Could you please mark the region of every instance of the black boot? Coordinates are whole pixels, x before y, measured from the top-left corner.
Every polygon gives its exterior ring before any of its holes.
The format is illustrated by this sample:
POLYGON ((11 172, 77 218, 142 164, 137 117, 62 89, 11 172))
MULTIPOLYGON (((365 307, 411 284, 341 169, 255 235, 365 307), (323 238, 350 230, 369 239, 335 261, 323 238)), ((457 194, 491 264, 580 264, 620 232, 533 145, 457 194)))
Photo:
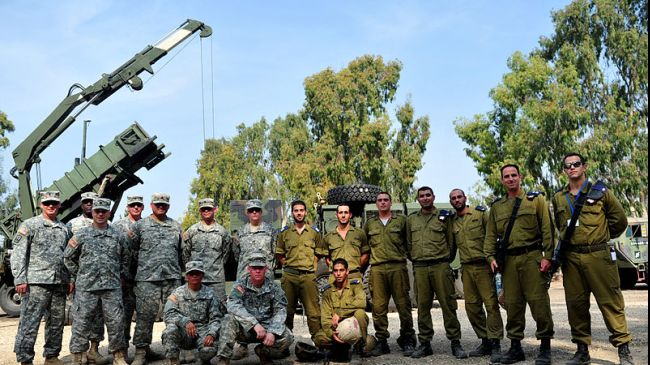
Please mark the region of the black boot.
POLYGON ((432 355, 433 353, 431 346, 432 345, 428 342, 424 343, 421 343, 413 353, 412 352, 411 358, 420 358, 432 355))
POLYGON ((630 352, 628 343, 626 343, 619 346, 618 349, 619 360, 621 365, 634 365, 634 362, 630 352))
POLYGON ((512 339, 510 349, 506 353, 501 356, 501 364, 512 364, 521 361, 525 361, 525 355, 521 346, 520 340, 516 340, 512 339))
POLYGON ((490 359, 490 363, 493 364, 497 364, 501 362, 501 358, 502 356, 501 351, 500 340, 498 339, 493 339, 492 341, 491 339, 490 359))
POLYGON ((535 360, 535 365, 551 365, 551 345, 550 347, 551 342, 551 338, 542 338, 540 346, 539 353, 535 360))
POLYGON ((379 356, 390 353, 390 349, 386 339, 380 339, 376 344, 376 345, 372 351, 370 351, 370 355, 373 356, 379 356))
POLYGON ((490 342, 491 341, 486 338, 482 338, 481 340, 481 344, 475 349, 469 352, 469 357, 480 357, 488 355, 490 355, 491 351, 491 346, 490 342))
POLYGON ((463 348, 459 340, 452 340, 451 342, 451 346, 452 354, 458 359, 464 359, 468 357, 468 355, 463 348))
POLYGON ((571 360, 570 360, 564 364, 569 365, 585 365, 590 364, 590 357, 588 347, 586 343, 577 342, 577 350, 571 360))

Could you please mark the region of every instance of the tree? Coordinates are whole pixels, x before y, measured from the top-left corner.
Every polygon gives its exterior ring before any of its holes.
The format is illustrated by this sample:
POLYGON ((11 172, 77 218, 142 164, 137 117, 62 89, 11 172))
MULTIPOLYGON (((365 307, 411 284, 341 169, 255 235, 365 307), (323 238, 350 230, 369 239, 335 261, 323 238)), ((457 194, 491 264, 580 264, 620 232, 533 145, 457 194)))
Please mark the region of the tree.
MULTIPOLYGON (((17 208, 18 202, 15 191, 11 191, 7 185, 6 182, 1 173, 0 174, 0 212, 2 216, 6 216, 17 208)), ((6 149, 9 145, 9 141, 7 134, 14 131, 15 129, 13 122, 7 118, 6 113, 0 111, 0 150, 6 149)), ((0 157, 0 163, 3 161, 0 157)), ((2 170, 0 167, 0 173, 2 170)))
POLYGON ((517 51, 508 60, 509 71, 498 86, 491 90, 490 95, 494 102, 494 110, 469 120, 462 118, 455 121, 457 134, 468 144, 467 154, 474 162, 485 183, 498 194, 503 193, 499 178, 499 167, 506 162, 518 163, 524 171, 524 187, 529 188, 541 186, 549 195, 566 182, 561 168, 562 158, 567 152, 580 151, 587 155, 591 166, 590 174, 606 180, 612 186, 628 211, 633 208, 637 211, 647 210, 648 163, 647 52, 647 0, 624 1, 596 0, 576 0, 565 8, 552 14, 555 30, 553 36, 540 38, 540 46, 527 56, 517 51))

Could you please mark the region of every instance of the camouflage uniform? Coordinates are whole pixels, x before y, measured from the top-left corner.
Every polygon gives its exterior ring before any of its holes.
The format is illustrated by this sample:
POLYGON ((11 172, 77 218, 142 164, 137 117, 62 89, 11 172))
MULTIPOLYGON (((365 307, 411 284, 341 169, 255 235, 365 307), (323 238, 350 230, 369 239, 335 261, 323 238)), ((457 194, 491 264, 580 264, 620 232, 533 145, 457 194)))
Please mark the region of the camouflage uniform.
POLYGON ((233 251, 234 255, 238 260, 237 279, 246 274, 246 269, 252 255, 261 252, 267 258, 266 262, 269 269, 269 277, 273 278, 274 259, 276 248, 276 231, 270 223, 262 222, 255 231, 252 230, 250 223, 245 224, 237 231, 233 245, 233 251))
POLYGON ((167 216, 164 221, 160 221, 152 215, 137 221, 129 232, 133 254, 137 259, 137 269, 135 279, 136 311, 137 315, 133 343, 138 348, 143 348, 151 345, 153 327, 160 305, 180 284, 181 269, 180 264, 181 238, 182 231, 179 223, 167 216))
MULTIPOLYGON (((330 258, 330 270, 332 269, 331 264, 334 260, 341 258, 345 259, 349 265, 349 277, 352 278, 362 279, 361 269, 360 265, 361 255, 370 253, 370 248, 364 230, 350 225, 347 233, 345 239, 335 230, 326 234, 323 238, 323 244, 328 250, 330 258)), ((330 276, 330 282, 333 282, 333 276, 330 276)))
POLYGON ((207 225, 202 222, 198 222, 187 229, 183 236, 182 258, 184 264, 190 261, 202 261, 205 272, 202 284, 212 287, 214 293, 221 303, 225 305, 226 300, 225 285, 224 263, 230 251, 232 240, 230 233, 222 226, 215 222, 211 225, 207 225))
MULTIPOLYGON (((129 273, 128 278, 126 278, 122 286, 122 296, 124 312, 124 331, 127 344, 131 338, 130 333, 133 314, 135 310, 136 300, 134 292, 135 283, 134 279, 137 267, 137 260, 133 255, 133 253, 129 246, 129 273)), ((116 228, 122 231, 126 235, 136 221, 132 221, 129 217, 126 217, 112 224, 116 228)), ((127 245, 129 245, 128 240, 127 241, 127 245)))
POLYGON ((266 277, 261 288, 256 288, 250 280, 248 272, 235 283, 227 301, 228 313, 223 320, 218 355, 224 358, 231 358, 233 346, 236 341, 248 343, 257 343, 262 342, 256 338, 254 326, 258 324, 264 327, 266 331, 274 334, 276 339, 272 349, 279 352, 289 348, 293 340, 293 333, 285 326, 287 301, 283 291, 273 280, 266 277))
POLYGON ((42 317, 45 316, 45 332, 44 357, 57 357, 61 351, 65 312, 65 306, 68 278, 68 274, 63 261, 63 252, 69 236, 67 228, 61 221, 49 221, 42 214, 22 222, 12 242, 13 248, 10 263, 15 285, 28 284, 28 292, 22 296, 20 321, 14 345, 14 350, 18 362, 32 362, 34 357, 34 346, 42 317))
POLYGON ((212 288, 204 285, 198 292, 193 292, 186 284, 175 289, 168 298, 164 310, 164 319, 166 326, 162 336, 162 342, 165 349, 167 358, 178 358, 180 349, 190 350, 198 348, 199 356, 203 361, 208 361, 217 354, 217 342, 224 313, 220 301, 216 296, 212 288), (196 326, 198 337, 194 338, 188 336, 185 327, 190 322, 196 326), (204 340, 210 334, 215 340, 212 346, 204 347, 204 340))
POLYGON ((75 283, 75 294, 74 307, 76 316, 72 326, 72 335, 70 343, 70 352, 77 353, 88 351, 89 346, 89 330, 92 323, 96 320, 95 314, 99 308, 106 322, 109 339, 109 352, 124 351, 128 346, 124 337, 121 281, 128 277, 129 253, 124 233, 117 228, 110 225, 103 230, 92 226, 80 229, 70 240, 64 252, 64 262, 70 273, 71 281, 75 283))

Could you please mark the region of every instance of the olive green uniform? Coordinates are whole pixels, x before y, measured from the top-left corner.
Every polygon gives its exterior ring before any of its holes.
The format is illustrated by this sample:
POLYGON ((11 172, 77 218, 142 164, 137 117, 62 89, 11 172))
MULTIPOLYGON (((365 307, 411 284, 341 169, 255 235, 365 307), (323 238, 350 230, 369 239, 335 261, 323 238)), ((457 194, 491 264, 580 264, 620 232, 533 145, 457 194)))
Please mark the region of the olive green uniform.
POLYGON ((376 339, 383 340, 389 338, 390 334, 388 330, 388 306, 391 295, 396 305, 400 320, 400 339, 415 340, 415 332, 413 326, 413 320, 411 312, 411 303, 409 295, 409 280, 406 262, 407 255, 406 232, 406 216, 393 213, 385 225, 378 217, 370 218, 363 227, 368 238, 368 242, 371 249, 370 260, 371 269, 370 276, 370 283, 373 307, 372 311, 376 339))
POLYGON ((421 344, 430 343, 434 333, 431 314, 432 303, 435 295, 438 299, 442 312, 445 331, 448 340, 459 340, 461 336, 461 328, 456 314, 457 304, 455 293, 453 272, 449 265, 452 258, 450 253, 454 252, 450 216, 441 215, 441 211, 434 207, 432 213, 427 214, 420 211, 410 214, 407 219, 407 239, 410 255, 413 262, 415 282, 417 293, 418 321, 418 338, 421 344))
MULTIPOLYGON (((590 345, 591 339, 590 293, 593 293, 606 325, 611 334, 609 341, 616 347, 631 341, 632 337, 628 329, 624 311, 625 303, 620 289, 619 276, 616 261, 611 259, 608 244, 609 239, 619 236, 627 228, 627 218, 621 205, 612 192, 607 190, 601 199, 590 204, 587 199, 581 211, 573 234, 567 246, 563 247, 565 258, 562 269, 569 323, 571 327, 572 341, 590 345)), ((571 218, 571 212, 576 203, 576 197, 569 192, 569 187, 567 186, 555 194, 552 201, 554 208, 555 222, 562 238, 571 218)), ((588 194, 587 186, 582 189, 581 194, 588 194)))
POLYGON ((359 324, 361 333, 361 339, 365 339, 367 335, 367 329, 369 320, 367 315, 364 310, 366 302, 366 298, 363 286, 359 279, 347 279, 340 293, 334 284, 328 287, 323 294, 321 310, 321 324, 326 340, 315 345, 322 346, 332 345, 333 339, 333 333, 337 330, 331 326, 334 313, 339 316, 339 323, 343 320, 354 316, 357 320, 359 324))
MULTIPOLYGON (((553 241, 554 233, 547 204, 543 195, 537 195, 533 193, 525 194, 522 190, 518 196, 522 201, 515 220, 507 245, 505 264, 503 271, 503 284, 507 321, 506 325, 507 337, 514 340, 523 340, 526 320, 526 302, 537 325, 536 335, 537 339, 552 338, 554 334, 550 300, 546 286, 546 275, 539 270, 542 257, 551 260, 554 246, 553 241)), ((494 202, 490 210, 485 239, 484 250, 489 262, 495 260, 497 236, 503 236, 507 227, 516 199, 504 197, 494 202)))
POLYGON ((483 248, 488 215, 483 207, 470 208, 464 216, 455 215, 452 220, 454 239, 457 246, 462 268, 462 277, 466 312, 469 320, 478 338, 485 339, 503 339, 503 323, 493 282, 493 275, 490 266, 486 260, 483 248))
MULTIPOLYGON (((349 278, 362 279, 360 262, 362 254, 370 253, 370 247, 368 243, 366 235, 363 229, 350 226, 344 240, 339 233, 335 230, 326 234, 323 238, 323 245, 326 247, 331 260, 330 265, 330 270, 332 269, 331 264, 334 260, 341 258, 345 259, 349 265, 349 278)), ((333 282, 333 277, 330 277, 330 282, 333 282)))
POLYGON ((319 294, 316 282, 316 273, 317 256, 325 256, 328 252, 321 246, 320 233, 312 227, 305 225, 303 231, 299 232, 296 226, 287 227, 278 235, 276 253, 285 257, 284 269, 281 281, 281 285, 288 301, 285 325, 292 331, 298 299, 302 302, 307 317, 309 331, 313 339, 320 329, 320 309, 318 301, 319 294))

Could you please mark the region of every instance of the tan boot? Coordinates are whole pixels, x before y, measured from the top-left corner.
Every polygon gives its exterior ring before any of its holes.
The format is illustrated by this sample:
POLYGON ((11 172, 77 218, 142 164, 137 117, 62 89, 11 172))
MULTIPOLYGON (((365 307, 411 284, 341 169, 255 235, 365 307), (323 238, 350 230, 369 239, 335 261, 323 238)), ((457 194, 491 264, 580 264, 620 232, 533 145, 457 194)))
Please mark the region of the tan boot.
POLYGON ((87 352, 83 352, 82 355, 81 360, 81 364, 83 365, 87 365, 88 363, 87 352))
POLYGON ((222 357, 218 357, 217 365, 230 365, 230 359, 229 359, 222 357))
POLYGON ((57 357, 58 356, 55 356, 51 357, 47 357, 44 363, 44 365, 64 365, 64 362, 57 357))
POLYGON ((135 355, 135 356, 131 365, 145 365, 146 348, 136 348, 135 355))
POLYGON ((180 362, 178 357, 174 357, 176 358, 170 358, 168 359, 169 363, 169 365, 180 365, 180 362))
POLYGON ((113 353, 113 360, 112 365, 128 365, 126 361, 125 354, 123 351, 117 351, 113 353))
POLYGON ((95 365, 107 365, 109 361, 106 357, 102 356, 99 352, 99 343, 94 341, 91 341, 90 349, 87 353, 87 360, 88 364, 95 365))
POLYGON ((75 353, 71 354, 73 355, 72 365, 82 365, 82 352, 77 352, 79 353, 75 353))

